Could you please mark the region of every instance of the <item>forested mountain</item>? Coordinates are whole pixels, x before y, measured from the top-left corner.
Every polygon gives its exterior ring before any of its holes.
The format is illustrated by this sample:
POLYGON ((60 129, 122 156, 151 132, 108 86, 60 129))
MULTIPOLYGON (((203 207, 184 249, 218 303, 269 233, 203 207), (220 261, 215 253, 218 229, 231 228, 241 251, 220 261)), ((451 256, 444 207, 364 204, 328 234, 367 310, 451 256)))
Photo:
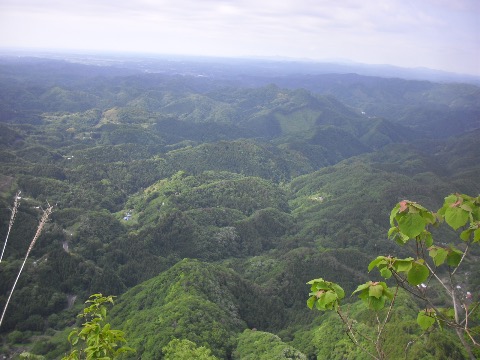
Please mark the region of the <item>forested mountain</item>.
MULTIPOLYGON (((0 305, 5 303, 25 253, 36 230, 38 218, 47 202, 55 206, 51 219, 29 257, 0 329, 2 352, 12 359, 24 350, 56 360, 68 352, 67 331, 79 321, 74 318, 92 292, 119 296, 111 312, 112 325, 125 331, 130 345, 138 351, 135 358, 162 359, 163 349, 173 338, 187 339, 207 348, 219 359, 362 359, 363 353, 348 342, 341 327, 330 315, 319 316, 307 309, 308 280, 321 277, 339 282, 349 293, 368 278, 367 265, 377 255, 403 251, 387 239, 390 211, 397 202, 407 198, 437 210, 447 195, 456 192, 477 196, 480 192, 480 88, 471 84, 445 83, 345 74, 291 74, 246 72, 244 76, 215 72, 214 65, 205 65, 204 73, 167 71, 153 73, 131 67, 89 65, 49 59, 0 57, 0 238, 5 240, 15 191, 22 190, 20 207, 0 267, 0 305)), ((404 358, 405 345, 411 340, 410 357, 426 359, 464 359, 459 341, 447 331, 424 334, 415 325, 417 303, 404 294, 387 330, 387 346, 392 359, 404 358)), ((476 297, 480 288, 478 276, 465 277, 465 285, 476 297)), ((465 260, 470 274, 480 273, 475 251, 465 260)), ((352 307, 366 327, 373 325, 352 297, 352 307)), ((455 233, 434 234, 447 244, 455 233)))

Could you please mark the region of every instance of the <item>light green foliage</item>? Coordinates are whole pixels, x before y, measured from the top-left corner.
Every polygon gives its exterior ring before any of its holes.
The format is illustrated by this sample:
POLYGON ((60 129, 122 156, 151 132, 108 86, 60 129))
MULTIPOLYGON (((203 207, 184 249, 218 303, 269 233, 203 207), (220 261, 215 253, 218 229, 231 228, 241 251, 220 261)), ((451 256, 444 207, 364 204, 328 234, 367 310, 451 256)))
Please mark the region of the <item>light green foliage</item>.
POLYGON ((311 285, 311 289, 310 297, 307 302, 308 307, 311 309, 315 306, 319 310, 330 310, 337 309, 339 305, 340 300, 344 298, 345 294, 344 290, 338 285, 334 283, 326 281, 321 278, 312 280, 307 283, 311 285))
POLYGON ((233 359, 238 360, 273 360, 288 359, 305 360, 308 358, 305 355, 293 347, 285 343, 276 335, 266 332, 247 329, 239 335, 237 347, 233 355, 233 359))
POLYGON ((162 348, 164 355, 163 359, 168 360, 189 360, 193 359, 204 360, 217 360, 218 358, 212 355, 210 349, 203 346, 197 347, 195 343, 186 339, 178 340, 180 339, 172 339, 166 346, 162 348))
POLYGON ((436 319, 436 314, 434 310, 430 309, 426 310, 424 310, 420 311, 417 318, 417 322, 422 329, 422 330, 426 330, 432 326, 435 323, 436 319))
MULTIPOLYGON (((225 358, 235 342, 235 335, 247 327, 240 315, 246 312, 244 305, 253 305, 254 301, 263 298, 260 294, 230 271, 224 268, 194 260, 184 259, 168 270, 125 293, 112 312, 113 324, 121 326, 129 335, 129 341, 146 360, 161 358, 163 348, 174 338, 186 339, 200 346, 208 347, 216 357, 225 358)), ((253 313, 260 313, 253 309, 257 306, 266 310, 265 316, 274 314, 260 301, 249 309, 253 313)))
POLYGON ((423 237, 428 237, 430 233, 426 232, 424 233, 426 225, 435 223, 436 219, 433 213, 422 206, 414 202, 404 200, 395 206, 390 215, 390 222, 391 228, 389 231, 389 236, 395 235, 395 237, 398 241, 401 244, 422 234, 423 237))
POLYGON ((109 303, 113 304, 113 296, 104 297, 102 294, 94 294, 85 302, 92 304, 84 308, 83 312, 78 316, 89 320, 85 322, 80 330, 73 330, 68 337, 68 339, 72 346, 76 348, 68 355, 63 358, 63 360, 96 359, 106 360, 115 358, 124 353, 133 352, 134 350, 126 346, 119 345, 126 342, 123 331, 111 329, 111 324, 106 323, 107 309, 105 303, 109 303))
POLYGON ((461 194, 453 194, 445 198, 445 202, 442 208, 439 210, 438 214, 443 217, 450 226, 456 230, 462 226, 466 225, 470 221, 474 226, 480 219, 480 199, 461 194))
POLYGON ((277 185, 257 177, 247 177, 235 173, 206 171, 196 175, 190 175, 180 171, 170 178, 159 181, 148 188, 139 196, 133 197, 129 203, 140 225, 140 236, 152 254, 162 255, 173 252, 180 258, 189 257, 211 260, 255 254, 275 246, 278 241, 286 232, 295 229, 292 217, 287 213, 288 209, 285 192, 277 185))
POLYGON ((388 288, 385 282, 374 282, 370 281, 362 285, 359 285, 357 289, 351 294, 359 293, 359 297, 373 310, 380 310, 384 308, 386 300, 392 300, 394 295, 388 288))

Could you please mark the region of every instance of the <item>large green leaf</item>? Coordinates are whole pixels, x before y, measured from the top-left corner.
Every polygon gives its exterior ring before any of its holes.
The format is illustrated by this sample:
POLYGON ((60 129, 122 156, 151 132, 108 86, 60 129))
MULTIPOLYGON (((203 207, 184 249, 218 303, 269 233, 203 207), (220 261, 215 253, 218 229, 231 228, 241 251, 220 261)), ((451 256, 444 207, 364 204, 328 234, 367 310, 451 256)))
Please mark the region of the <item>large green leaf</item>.
POLYGON ((370 264, 368 266, 368 271, 370 272, 373 268, 382 263, 386 264, 387 262, 385 256, 378 256, 377 258, 370 262, 370 264))
POLYGON ((456 230, 460 227, 465 225, 467 222, 469 218, 469 212, 459 207, 448 207, 445 211, 445 219, 448 225, 449 225, 456 230))
POLYGON ((460 235, 460 237, 463 241, 467 241, 469 240, 471 235, 473 231, 470 227, 469 229, 464 230, 460 235))
POLYGON ((320 282, 318 283, 314 283, 312 286, 312 291, 325 290, 329 290, 330 288, 330 286, 324 282, 320 282))
POLYGON ((398 218, 398 222, 399 226, 401 232, 406 235, 410 238, 414 238, 420 234, 425 228, 426 222, 420 214, 416 213, 408 213, 398 218))
POLYGON ((320 296, 316 304, 318 309, 320 310, 324 310, 333 309, 337 300, 337 295, 332 291, 327 291, 320 296))
POLYGON ((407 279, 410 284, 415 286, 420 284, 425 281, 428 277, 430 273, 427 267, 424 265, 417 262, 412 263, 412 268, 408 271, 407 275, 407 279))
POLYGON ((421 310, 423 311, 420 311, 417 317, 417 322, 422 329, 424 331, 431 327, 435 322, 434 312, 426 312, 425 310, 421 310))
POLYGON ((393 266, 397 272, 407 272, 411 269, 414 259, 410 257, 409 258, 403 259, 396 259, 393 266))
POLYGON ((432 259, 433 259, 436 266, 439 266, 444 263, 447 257, 448 253, 448 251, 440 247, 434 246, 429 249, 429 254, 432 259))
POLYGON ((426 230, 424 230, 421 235, 421 241, 422 239, 425 243, 425 245, 427 248, 433 245, 433 240, 432 236, 430 232, 426 230))
POLYGON ((332 283, 331 287, 332 287, 333 291, 334 290, 338 297, 338 299, 343 299, 345 295, 345 293, 342 287, 341 288, 338 284, 332 283))
POLYGON ((442 215, 446 214, 445 213, 445 210, 453 204, 457 202, 458 200, 458 196, 454 194, 452 194, 444 198, 444 204, 442 208, 437 212, 442 215))
POLYGON ((450 251, 448 253, 446 259, 447 259, 447 263, 449 266, 456 267, 458 266, 460 262, 463 255, 463 254, 464 253, 459 250, 452 247, 450 251))
POLYGON ((372 296, 378 299, 383 295, 383 293, 384 289, 383 289, 382 285, 379 284, 375 285, 371 284, 373 285, 369 287, 369 296, 372 297, 372 296))
POLYGON ((386 267, 385 267, 381 269, 380 268, 380 273, 383 278, 388 279, 392 276, 392 272, 386 267))
POLYGON ((424 219, 426 219, 427 222, 432 224, 436 223, 437 220, 434 214, 428 211, 424 211, 426 212, 422 212, 422 215, 424 219))
POLYGON ((371 285, 372 282, 370 281, 364 284, 359 285, 356 290, 352 293, 352 295, 358 292, 361 292, 363 290, 368 289, 371 285))
POLYGON ((386 297, 382 296, 379 298, 373 297, 369 297, 368 299, 368 303, 370 308, 377 311, 383 309, 385 305, 386 297))

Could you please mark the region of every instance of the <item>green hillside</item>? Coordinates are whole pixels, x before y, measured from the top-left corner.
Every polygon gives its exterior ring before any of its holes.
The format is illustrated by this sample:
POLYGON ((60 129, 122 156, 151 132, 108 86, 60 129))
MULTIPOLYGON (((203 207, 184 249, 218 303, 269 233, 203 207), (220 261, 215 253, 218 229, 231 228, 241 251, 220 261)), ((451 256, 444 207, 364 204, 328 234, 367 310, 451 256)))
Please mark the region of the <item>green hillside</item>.
MULTIPOLYGON (((22 190, 20 205, 0 267, 0 304, 4 304, 47 201, 55 209, 29 257, 0 328, 0 353, 17 360, 22 351, 57 360, 70 350, 66 336, 71 328, 82 324, 77 317, 90 293, 118 296, 109 314, 112 327, 125 331, 129 345, 137 350, 130 358, 161 359, 177 345, 188 351, 210 353, 218 359, 364 359, 333 316, 310 311, 306 306, 309 280, 321 277, 337 282, 350 294, 360 284, 379 275, 367 272, 369 262, 380 254, 409 254, 387 238, 390 210, 405 198, 437 210, 449 193, 479 194, 480 150, 478 86, 459 84, 448 84, 336 74, 271 78, 268 86, 262 77, 251 75, 249 87, 240 77, 203 77, 163 73, 144 73, 119 68, 90 66, 31 58, 0 61, 0 239, 6 239, 15 192, 22 190)), ((407 343, 409 359, 460 359, 467 358, 453 330, 422 332, 416 323, 416 314, 425 304, 402 292, 385 332, 385 346, 392 359, 404 359, 407 343)), ((478 297, 479 251, 474 249, 465 259, 462 287, 478 297)), ((375 333, 375 321, 353 297, 345 301, 366 333, 375 333)), ((435 239, 448 245, 456 235, 453 231, 433 231, 435 239)), ((447 300, 435 292, 435 306, 449 305, 447 300)), ((469 319, 473 328, 479 325, 478 315, 469 319)))

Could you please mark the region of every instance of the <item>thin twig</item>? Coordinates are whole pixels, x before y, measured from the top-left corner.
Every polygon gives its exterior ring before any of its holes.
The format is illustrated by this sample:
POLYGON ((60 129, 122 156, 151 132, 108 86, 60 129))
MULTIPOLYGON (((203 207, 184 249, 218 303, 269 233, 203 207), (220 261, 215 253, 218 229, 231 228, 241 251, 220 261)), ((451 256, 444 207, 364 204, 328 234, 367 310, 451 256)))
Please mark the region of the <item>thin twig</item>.
POLYGON ((404 351, 405 357, 405 359, 407 359, 409 348, 410 348, 412 344, 414 344, 416 340, 410 340, 405 347, 404 351))
MULTIPOLYGON (((420 294, 413 291, 412 289, 418 290, 418 288, 411 287, 407 280, 402 278, 400 275, 393 270, 392 273, 397 283, 401 288, 417 298, 420 299, 430 306, 429 307, 433 309, 437 315, 439 315, 445 323, 449 326, 454 327, 458 325, 458 324, 449 320, 448 317, 444 316, 431 301, 428 297, 421 293, 420 294)), ((450 296, 450 291, 449 294, 450 296)))
POLYGON ((469 249, 469 245, 470 245, 468 242, 465 250, 459 263, 453 271, 452 274, 453 276, 455 273, 459 268, 465 257, 466 256, 469 249))
POLYGON ((9 295, 3 311, 2 315, 0 319, 0 327, 2 323, 9 303, 19 278, 22 272, 28 257, 42 231, 44 226, 53 210, 53 206, 48 205, 48 208, 44 210, 42 217, 37 228, 37 230, 31 242, 19 271, 9 295))
POLYGON ((451 272, 449 275, 451 288, 452 288, 451 296, 452 298, 454 311, 455 321, 458 325, 459 321, 459 315, 457 305, 457 301, 455 292, 455 288, 453 278, 451 272))
POLYGON ((468 305, 464 303, 463 305, 465 309, 465 330, 468 330, 468 313, 469 315, 468 309, 468 305))
POLYGON ((346 328, 346 332, 348 337, 350 338, 352 342, 367 354, 371 357, 376 360, 381 360, 381 359, 377 357, 369 351, 361 344, 359 342, 356 338, 355 336, 355 332, 356 332, 361 336, 365 338, 373 343, 373 341, 367 337, 360 333, 354 330, 352 325, 348 322, 348 319, 345 319, 340 310, 341 309, 337 309, 337 313, 344 324, 346 328))
POLYGON ((396 287, 395 293, 391 302, 385 318, 382 325, 381 326, 378 331, 377 339, 376 343, 378 348, 377 349, 377 353, 381 354, 378 352, 382 350, 378 347, 378 344, 380 344, 380 339, 384 329, 391 315, 396 298, 398 293, 399 287, 398 283, 396 287))
POLYGON ((21 196, 20 198, 21 191, 19 190, 16 194, 9 223, 8 229, 6 237, 2 251, 0 258, 0 263, 1 263, 8 240, 10 232, 13 226, 17 212, 18 208, 20 204, 21 196))
POLYGON ((445 289, 446 290, 448 295, 451 297, 454 291, 452 286, 452 292, 444 283, 437 275, 433 269, 430 266, 426 261, 425 264, 430 271, 433 275, 440 283, 445 289))
MULTIPOLYGON (((470 314, 474 312, 478 307, 480 303, 476 303, 470 311, 470 314)), ((467 320, 465 319, 461 321, 460 324, 461 325, 467 320)))
POLYGON ((480 347, 480 344, 475 341, 475 340, 470 333, 469 330, 465 329, 466 334, 468 335, 472 342, 474 346, 479 347, 480 347))
POLYGON ((414 289, 418 291, 420 289, 410 286, 410 285, 406 279, 404 278, 393 269, 391 269, 395 279, 397 283, 397 285, 401 286, 404 290, 408 292, 412 295, 422 300, 426 301, 426 299, 424 295, 420 293, 420 294, 414 292, 412 289, 414 289))

